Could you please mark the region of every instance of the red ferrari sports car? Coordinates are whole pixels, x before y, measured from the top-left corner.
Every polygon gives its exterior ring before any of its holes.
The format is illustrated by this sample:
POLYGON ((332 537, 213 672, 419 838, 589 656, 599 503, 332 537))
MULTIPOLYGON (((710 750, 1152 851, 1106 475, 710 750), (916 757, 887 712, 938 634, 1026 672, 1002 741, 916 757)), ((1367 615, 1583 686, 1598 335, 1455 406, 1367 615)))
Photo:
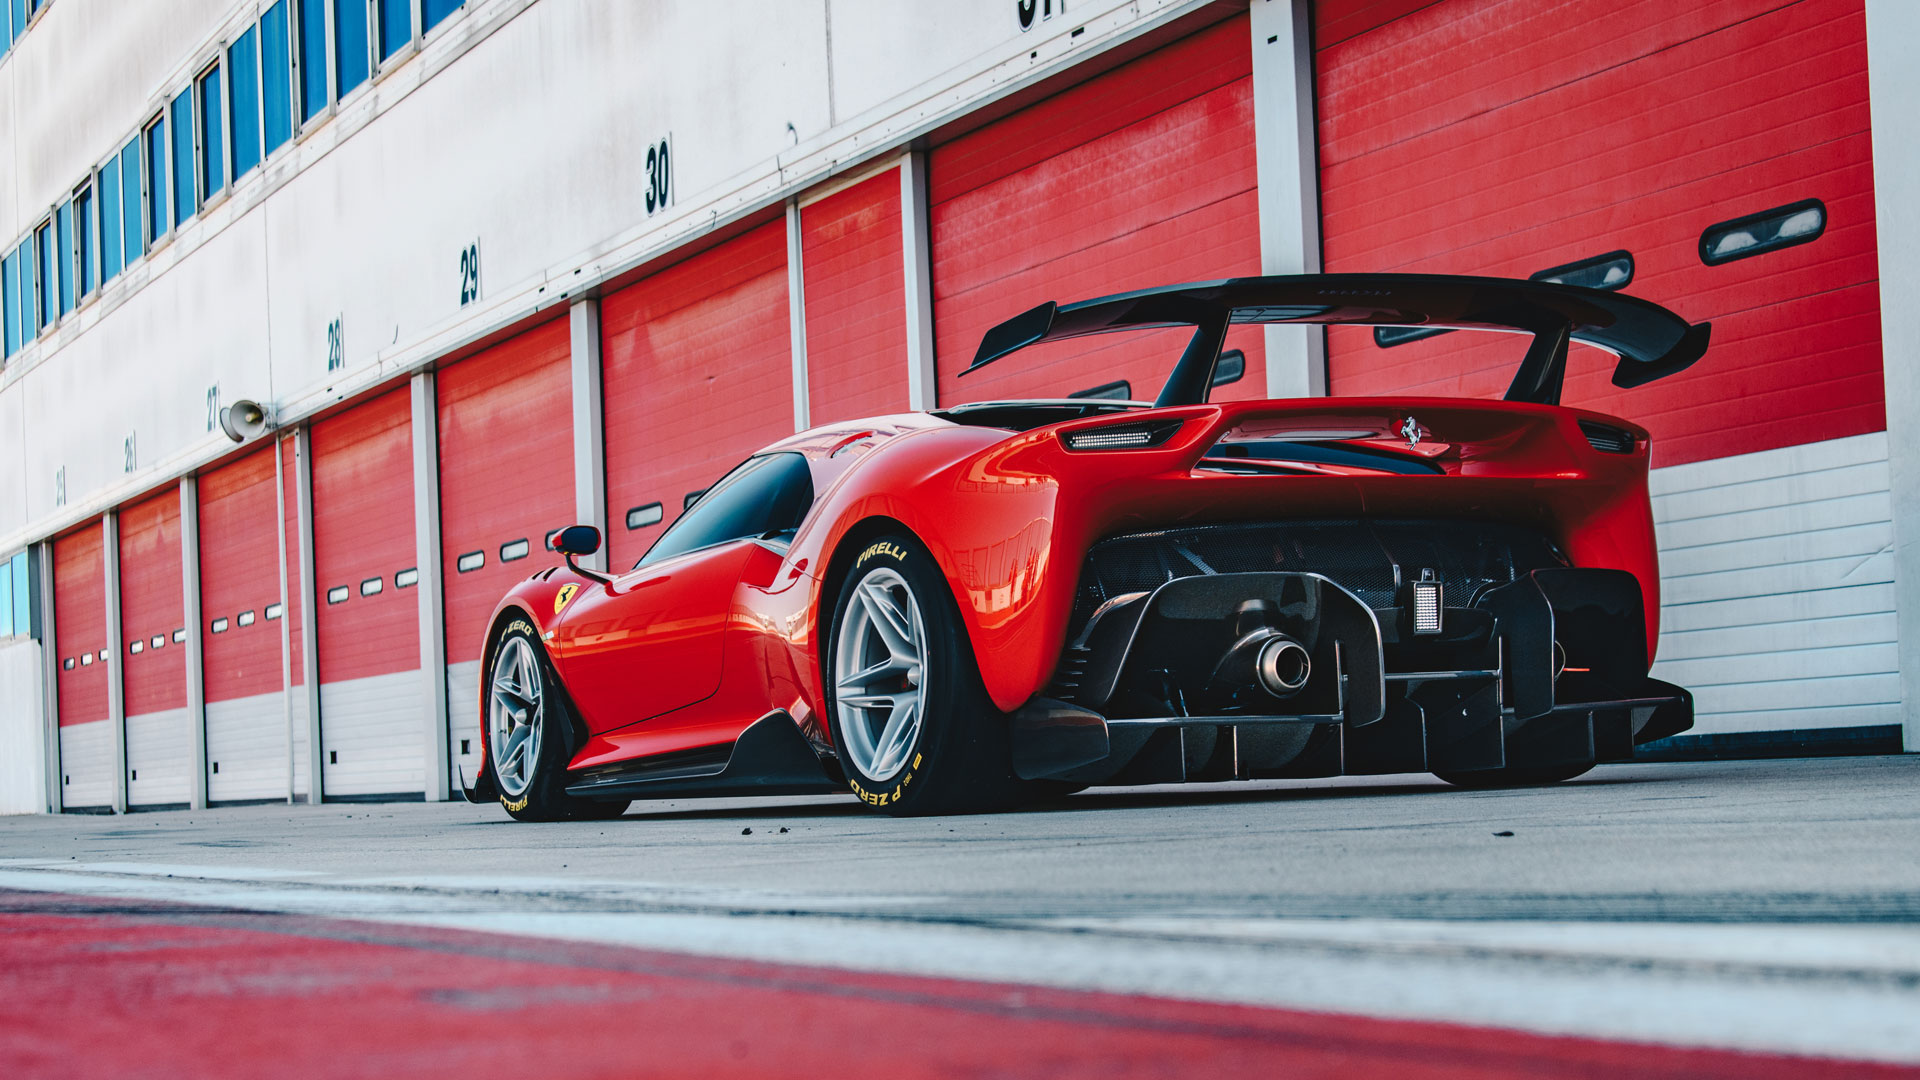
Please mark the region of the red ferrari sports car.
POLYGON ((629 570, 609 576, 576 565, 601 542, 592 526, 568 527, 555 542, 567 564, 540 570, 508 592, 488 626, 480 688, 486 766, 462 788, 526 821, 614 816, 638 798, 843 791, 895 815, 992 809, 1089 786, 1426 771, 1466 787, 1558 782, 1693 724, 1688 691, 1648 677, 1658 624, 1658 571, 1647 487, 1648 433, 1625 420, 1559 405, 1570 340, 1616 353, 1615 385, 1633 387, 1684 369, 1705 353, 1710 331, 1643 299, 1568 285, 1486 278, 1375 274, 1246 278, 1166 287, 1029 310, 986 333, 969 372, 1045 341, 1181 327, 1192 333, 1156 401, 1002 400, 816 428, 767 447, 725 473, 629 570), (1208 403, 1226 329, 1239 323, 1344 323, 1519 332, 1533 337, 1505 399, 1343 398, 1208 403))

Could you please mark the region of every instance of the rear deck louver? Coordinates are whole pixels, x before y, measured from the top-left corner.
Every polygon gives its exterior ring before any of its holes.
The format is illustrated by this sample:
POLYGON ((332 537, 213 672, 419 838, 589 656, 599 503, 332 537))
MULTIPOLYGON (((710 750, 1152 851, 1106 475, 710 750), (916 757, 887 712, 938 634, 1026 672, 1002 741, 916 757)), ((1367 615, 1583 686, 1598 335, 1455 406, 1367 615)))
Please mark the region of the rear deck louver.
POLYGON ((1629 454, 1634 452, 1636 442, 1635 438, 1630 432, 1595 422, 1582 420, 1578 423, 1591 446, 1596 450, 1604 453, 1629 454))

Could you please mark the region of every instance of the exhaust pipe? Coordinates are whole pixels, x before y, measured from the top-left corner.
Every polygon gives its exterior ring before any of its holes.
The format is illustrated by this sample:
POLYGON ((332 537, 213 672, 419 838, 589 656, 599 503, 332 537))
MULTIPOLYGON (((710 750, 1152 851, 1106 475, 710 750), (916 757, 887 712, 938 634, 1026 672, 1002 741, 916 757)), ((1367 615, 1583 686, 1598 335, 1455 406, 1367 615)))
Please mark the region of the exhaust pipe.
POLYGON ((1283 635, 1275 634, 1262 643, 1256 657, 1255 674, 1263 690, 1277 698, 1285 698, 1297 693, 1307 685, 1311 671, 1311 658, 1307 649, 1299 642, 1283 635))
POLYGON ((1290 698, 1308 687, 1311 671, 1311 652, 1302 642, 1276 629, 1277 611, 1273 602, 1257 598, 1243 602, 1234 613, 1233 628, 1236 639, 1216 663, 1199 701, 1203 709, 1227 709, 1269 711, 1265 700, 1290 698))

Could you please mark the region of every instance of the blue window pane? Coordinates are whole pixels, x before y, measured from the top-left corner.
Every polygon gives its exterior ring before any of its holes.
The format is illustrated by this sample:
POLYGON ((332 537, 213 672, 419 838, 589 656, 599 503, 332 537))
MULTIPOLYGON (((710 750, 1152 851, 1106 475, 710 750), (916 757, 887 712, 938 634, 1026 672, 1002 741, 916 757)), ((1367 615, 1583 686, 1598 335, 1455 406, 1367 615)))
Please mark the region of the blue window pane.
POLYGON ((25 31, 27 19, 26 0, 11 0, 10 6, 12 13, 11 37, 16 40, 25 31))
POLYGON ((94 206, 93 193, 90 189, 75 197, 73 204, 76 236, 75 261, 77 265, 78 291, 82 297, 90 294, 97 285, 96 276, 94 206))
POLYGON ((19 289, 16 299, 16 309, 22 345, 33 340, 37 323, 37 305, 35 301, 35 264, 31 235, 15 251, 13 258, 18 268, 18 279, 19 289))
POLYGON ((173 219, 175 224, 185 223, 197 210, 194 141, 194 126, 190 91, 183 91, 173 99, 170 108, 170 120, 173 129, 172 148, 174 177, 173 194, 173 219))
POLYGON ((122 223, 124 242, 124 265, 131 265, 144 251, 141 215, 143 201, 140 150, 140 140, 137 136, 123 148, 119 156, 122 187, 122 223))
POLYGON ((423 30, 431 30, 462 6, 462 0, 422 0, 422 14, 423 30))
POLYGON ((52 223, 39 229, 37 236, 40 267, 41 327, 47 327, 57 322, 59 315, 59 252, 52 223))
POLYGON ((98 196, 100 227, 101 279, 103 283, 118 274, 122 264, 122 255, 120 219, 122 205, 119 185, 120 165, 117 155, 100 169, 98 183, 98 196))
POLYGON ((382 60, 390 58, 411 40, 412 31, 411 8, 414 0, 379 0, 380 54, 382 60))
POLYGON ((334 0, 335 20, 335 53, 337 94, 342 97, 366 81, 369 73, 368 0, 334 0))
POLYGON ((32 592, 30 584, 28 553, 22 552, 13 558, 13 609, 15 632, 21 634, 33 633, 32 618, 32 592))
POLYGON ((11 636, 15 631, 14 604, 13 599, 14 581, 10 559, 8 565, 0 570, 0 637, 11 636))
POLYGON ((229 98, 233 136, 233 178, 237 180, 253 169, 260 160, 261 137, 258 78, 257 31, 251 28, 233 42, 229 50, 230 81, 229 98))
POLYGON ((326 16, 325 0, 301 0, 298 36, 298 54, 301 76, 301 118, 303 122, 311 119, 324 110, 328 103, 325 24, 326 16))
POLYGON ((70 200, 61 205, 55 213, 56 235, 55 251, 59 299, 59 313, 63 315, 72 311, 76 303, 74 273, 75 261, 73 207, 70 200))
POLYGON ((146 175, 147 241, 149 248, 168 231, 171 222, 166 209, 168 205, 166 124, 163 118, 155 121, 147 130, 145 153, 146 175))
POLYGON ((263 14, 260 22, 264 153, 270 154, 290 139, 293 126, 289 31, 287 0, 280 0, 263 14))
POLYGON ((0 354, 10 358, 19 348, 21 343, 20 326, 18 315, 18 297, 19 283, 18 260, 16 254, 10 253, 0 260, 0 323, 4 328, 4 335, 0 339, 0 354))
POLYGON ((224 145, 224 128, 221 71, 215 66, 198 81, 199 130, 201 134, 201 190, 208 199, 223 188, 225 183, 224 145))
POLYGON ((38 324, 35 282, 36 265, 31 235, 16 250, 13 257, 18 269, 19 291, 17 295, 17 311, 22 345, 33 340, 38 324))

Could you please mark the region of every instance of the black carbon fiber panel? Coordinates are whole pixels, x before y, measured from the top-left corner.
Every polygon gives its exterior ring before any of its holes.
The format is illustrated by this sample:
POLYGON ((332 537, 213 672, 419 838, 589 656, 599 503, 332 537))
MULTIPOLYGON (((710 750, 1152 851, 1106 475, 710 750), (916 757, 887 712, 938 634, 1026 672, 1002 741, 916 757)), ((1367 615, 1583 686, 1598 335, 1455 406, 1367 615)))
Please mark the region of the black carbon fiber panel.
POLYGON ((1507 583, 1532 570, 1565 565, 1551 544, 1537 531, 1510 525, 1442 520, 1362 520, 1351 519, 1209 525, 1124 535, 1103 540, 1088 551, 1077 593, 1073 627, 1076 634, 1099 604, 1117 595, 1152 590, 1174 578, 1204 574, 1277 571, 1310 572, 1329 577, 1375 609, 1395 606, 1395 564, 1408 581, 1430 568, 1445 587, 1448 606, 1467 606, 1482 589, 1507 583))

